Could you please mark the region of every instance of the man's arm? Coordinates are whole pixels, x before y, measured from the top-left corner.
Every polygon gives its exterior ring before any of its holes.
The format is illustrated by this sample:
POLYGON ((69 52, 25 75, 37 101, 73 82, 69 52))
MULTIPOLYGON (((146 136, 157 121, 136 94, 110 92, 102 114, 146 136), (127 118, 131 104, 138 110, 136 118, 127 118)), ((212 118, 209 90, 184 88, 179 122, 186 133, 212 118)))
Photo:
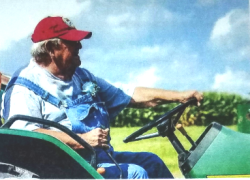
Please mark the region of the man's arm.
MULTIPOLYGON (((5 100, 4 109, 6 112, 4 113, 9 115, 5 117, 5 120, 12 116, 17 114, 21 114, 30 116, 35 117, 42 118, 40 103, 41 105, 41 98, 33 93, 33 92, 24 87, 15 85, 12 91, 11 98, 5 100)), ((26 121, 19 120, 14 123, 10 128, 19 129, 23 129, 27 130, 34 131, 50 135, 58 139, 75 149, 79 149, 83 148, 82 146, 64 132, 56 131, 42 128, 34 123, 30 123, 26 121)), ((103 130, 98 128, 84 134, 77 134, 92 146, 95 147, 95 146, 108 147, 107 142, 107 137, 109 130, 103 130)))
POLYGON ((203 98, 203 94, 199 92, 194 90, 184 91, 175 91, 160 89, 141 87, 136 87, 133 95, 130 102, 129 107, 135 107, 139 108, 148 107, 152 107, 169 102, 179 102, 184 103, 188 101, 188 100, 192 98, 196 98, 198 102, 198 107, 200 104, 200 102, 203 98))
MULTIPOLYGON (((104 148, 108 148, 109 147, 107 144, 107 137, 109 132, 109 128, 104 130, 100 128, 96 128, 89 132, 81 134, 77 134, 93 147, 99 146, 104 148)), ((45 129, 40 128, 35 130, 34 131, 50 135, 60 140, 69 146, 74 149, 82 149, 85 147, 83 147, 77 142, 68 135, 65 133, 60 131, 56 131, 45 129)))

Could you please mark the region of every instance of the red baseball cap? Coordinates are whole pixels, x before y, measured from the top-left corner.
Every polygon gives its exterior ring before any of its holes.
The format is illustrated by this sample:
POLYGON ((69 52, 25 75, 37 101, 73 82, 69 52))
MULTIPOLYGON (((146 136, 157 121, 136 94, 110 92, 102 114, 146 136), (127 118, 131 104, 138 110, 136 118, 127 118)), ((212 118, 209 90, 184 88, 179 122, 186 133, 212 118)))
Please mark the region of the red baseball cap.
POLYGON ((92 36, 92 32, 77 30, 70 20, 66 18, 62 17, 46 17, 39 22, 34 31, 31 38, 34 43, 49 39, 56 38, 58 38, 71 41, 79 41, 83 39, 87 39, 91 37, 92 36))

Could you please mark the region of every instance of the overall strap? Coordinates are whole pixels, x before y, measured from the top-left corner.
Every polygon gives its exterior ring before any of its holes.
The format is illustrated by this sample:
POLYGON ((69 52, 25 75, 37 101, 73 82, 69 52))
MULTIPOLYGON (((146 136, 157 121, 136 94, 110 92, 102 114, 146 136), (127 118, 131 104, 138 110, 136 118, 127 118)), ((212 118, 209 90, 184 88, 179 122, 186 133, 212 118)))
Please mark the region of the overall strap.
POLYGON ((8 84, 5 90, 6 92, 11 86, 16 85, 20 85, 25 87, 32 91, 36 94, 38 95, 44 100, 60 108, 60 107, 62 104, 62 102, 58 99, 52 95, 48 92, 43 89, 31 81, 25 78, 21 77, 13 77, 8 84))

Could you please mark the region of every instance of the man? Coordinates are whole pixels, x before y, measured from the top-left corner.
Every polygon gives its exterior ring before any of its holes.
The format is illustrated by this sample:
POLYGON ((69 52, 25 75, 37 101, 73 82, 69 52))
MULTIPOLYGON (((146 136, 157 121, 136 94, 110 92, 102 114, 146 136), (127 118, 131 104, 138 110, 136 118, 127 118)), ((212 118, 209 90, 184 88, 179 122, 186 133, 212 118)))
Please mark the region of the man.
MULTIPOLYGON (((113 119, 120 111, 126 107, 151 107, 171 101, 185 102, 189 99, 195 97, 199 103, 202 99, 202 94, 196 91, 188 91, 180 92, 140 87, 136 87, 133 91, 124 92, 120 89, 113 86, 102 79, 95 76, 84 68, 79 68, 81 62, 78 53, 82 47, 80 41, 91 37, 92 32, 77 30, 68 19, 61 17, 47 17, 40 21, 36 27, 32 36, 33 45, 31 53, 33 57, 30 62, 29 65, 17 71, 13 76, 7 88, 3 102, 2 117, 6 120, 10 117, 16 114, 22 114, 58 122, 76 133, 96 149, 97 155, 98 167, 105 167, 106 171, 103 176, 106 178, 119 178, 119 171, 104 151, 104 148, 108 150, 120 165, 123 171, 123 178, 174 178, 160 158, 151 153, 116 152, 110 144, 109 121, 113 119)), ((59 139, 75 149, 82 149, 83 147, 60 131, 37 124, 18 121, 12 125, 12 128, 24 129, 49 134, 59 139)), ((84 157, 88 160, 88 156, 84 157)))

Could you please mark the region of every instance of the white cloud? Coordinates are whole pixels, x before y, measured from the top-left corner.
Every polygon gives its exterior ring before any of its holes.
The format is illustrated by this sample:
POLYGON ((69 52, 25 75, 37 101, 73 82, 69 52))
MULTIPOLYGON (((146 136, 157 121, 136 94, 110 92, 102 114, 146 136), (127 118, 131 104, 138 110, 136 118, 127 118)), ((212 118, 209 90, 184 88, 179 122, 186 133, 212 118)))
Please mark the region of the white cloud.
POLYGON ((156 75, 156 73, 157 69, 154 67, 150 67, 149 69, 142 71, 139 73, 130 73, 128 79, 129 82, 126 84, 124 84, 120 82, 113 83, 117 86, 124 85, 135 87, 134 86, 154 87, 155 87, 156 83, 160 81, 162 79, 156 75))
POLYGON ((226 36, 230 33, 231 29, 230 18, 233 12, 228 13, 226 16, 225 16, 221 18, 216 22, 214 27, 212 31, 211 40, 215 40, 216 38, 220 38, 222 36, 226 36))
POLYGON ((246 95, 250 92, 250 83, 249 78, 250 80, 250 75, 248 72, 242 71, 232 71, 231 69, 227 68, 225 72, 221 74, 216 73, 214 83, 212 86, 212 89, 217 91, 235 93, 236 93, 247 96, 246 95))
POLYGON ((210 40, 210 44, 213 49, 221 54, 225 59, 248 60, 249 60, 250 54, 250 50, 249 52, 250 46, 249 23, 249 15, 247 10, 239 9, 234 9, 228 13, 223 17, 217 20, 211 33, 210 40))
POLYGON ((158 82, 162 79, 156 75, 156 73, 157 69, 154 67, 150 67, 150 68, 139 73, 130 73, 128 78, 128 80, 130 82, 126 83, 119 82, 111 83, 115 86, 120 88, 128 94, 131 95, 133 94, 133 91, 135 87, 139 87, 140 86, 145 87, 149 87, 154 88, 157 82, 158 82))
POLYGON ((150 68, 138 74, 130 73, 129 78, 130 83, 129 84, 140 86, 151 87, 155 87, 155 84, 161 80, 161 78, 156 75, 156 73, 157 69, 154 67, 150 67, 150 68))
POLYGON ((2 0, 0 8, 1 15, 0 17, 1 27, 6 29, 3 31, 2 29, 0 36, 0 49, 6 49, 13 41, 17 41, 21 39, 26 37, 28 38, 31 34, 35 27, 38 22, 43 18, 47 16, 52 16, 63 15, 67 17, 72 17, 78 14, 83 10, 87 10, 91 4, 88 0, 80 3, 76 1, 70 1, 70 3, 66 0, 52 0, 54 1, 46 0, 37 0, 33 1, 27 0, 2 0))

